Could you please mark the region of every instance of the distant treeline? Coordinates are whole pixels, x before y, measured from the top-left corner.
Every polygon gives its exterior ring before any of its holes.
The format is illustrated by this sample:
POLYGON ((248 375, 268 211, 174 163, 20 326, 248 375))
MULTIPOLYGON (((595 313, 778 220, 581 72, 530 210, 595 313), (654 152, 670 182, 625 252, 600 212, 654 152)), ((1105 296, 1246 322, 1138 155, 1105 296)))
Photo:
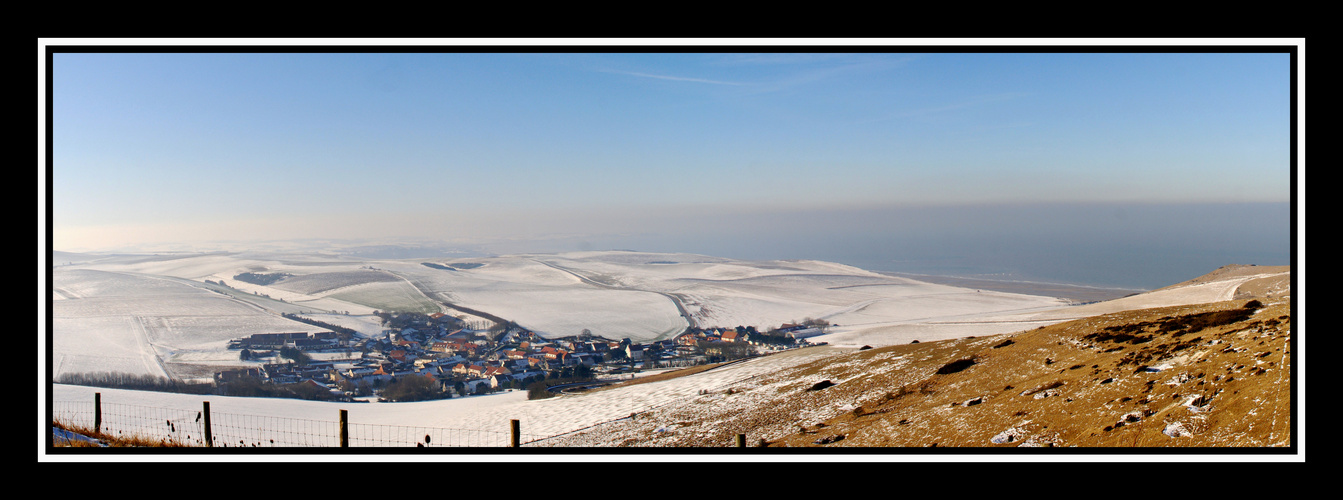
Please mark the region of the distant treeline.
POLYGON ((220 395, 240 397, 258 397, 298 399, 323 401, 337 399, 325 388, 308 383, 274 384, 268 383, 258 377, 240 377, 220 384, 215 392, 220 395))
POLYGON ((267 286, 293 275, 288 273, 272 273, 268 274, 250 273, 235 274, 234 279, 256 285, 267 286))
POLYGON ((452 271, 456 271, 462 269, 473 269, 481 266, 484 264, 478 263, 456 263, 449 265, 447 265, 429 262, 421 262, 424 266, 436 269, 452 271))
POLYGON ((69 373, 61 375, 55 382, 63 384, 123 389, 194 394, 211 394, 214 389, 213 383, 192 383, 144 374, 132 374, 121 372, 98 372, 96 373, 69 373))
POLYGON ((383 326, 399 330, 410 328, 421 328, 433 326, 441 323, 453 328, 461 328, 465 321, 452 316, 446 315, 435 318, 423 313, 415 312, 405 312, 379 311, 375 310, 372 314, 379 317, 383 326))
POLYGON ((55 383, 109 388, 204 395, 221 395, 247 397, 267 397, 318 400, 330 400, 335 398, 326 389, 310 384, 270 384, 257 377, 241 377, 216 386, 211 382, 191 383, 143 374, 138 375, 120 372, 64 374, 57 379, 55 383))
POLYGON ((561 372, 552 372, 538 379, 529 379, 525 386, 528 393, 528 400, 548 399, 559 395, 550 391, 550 387, 568 384, 591 382, 596 381, 588 367, 581 365, 573 369, 566 369, 561 372))
POLYGON ((281 313, 282 317, 312 325, 328 329, 334 332, 344 340, 348 340, 354 337, 358 332, 352 329, 300 316, 290 313, 281 313))

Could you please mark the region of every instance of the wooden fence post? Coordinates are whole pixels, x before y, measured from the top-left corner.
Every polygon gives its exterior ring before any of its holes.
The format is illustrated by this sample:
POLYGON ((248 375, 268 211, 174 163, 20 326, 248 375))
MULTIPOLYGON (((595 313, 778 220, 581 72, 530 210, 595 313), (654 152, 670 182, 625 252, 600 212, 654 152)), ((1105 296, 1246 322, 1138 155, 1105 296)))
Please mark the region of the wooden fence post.
POLYGON ((100 428, 101 424, 101 394, 96 392, 94 400, 94 422, 93 427, 95 434, 101 432, 100 428))
POLYGON ((339 446, 343 448, 348 448, 348 417, 347 410, 341 409, 339 412, 339 439, 340 441, 339 446))
POLYGON ((213 447, 213 439, 211 427, 211 415, 208 401, 203 401, 203 429, 206 447, 213 447))
POLYGON ((516 419, 510 419, 510 445, 508 446, 515 448, 520 447, 520 422, 516 419))

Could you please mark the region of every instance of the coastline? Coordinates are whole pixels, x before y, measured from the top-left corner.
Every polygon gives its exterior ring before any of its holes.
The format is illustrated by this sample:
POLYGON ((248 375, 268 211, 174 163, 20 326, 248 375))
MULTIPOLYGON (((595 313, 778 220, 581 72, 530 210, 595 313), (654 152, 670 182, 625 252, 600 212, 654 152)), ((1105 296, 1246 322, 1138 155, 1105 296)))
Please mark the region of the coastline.
POLYGON ((1083 303, 1111 300, 1147 291, 1143 290, 1099 287, 1054 283, 998 280, 882 271, 876 271, 880 274, 917 280, 930 283, 1003 292, 1052 297, 1083 303))

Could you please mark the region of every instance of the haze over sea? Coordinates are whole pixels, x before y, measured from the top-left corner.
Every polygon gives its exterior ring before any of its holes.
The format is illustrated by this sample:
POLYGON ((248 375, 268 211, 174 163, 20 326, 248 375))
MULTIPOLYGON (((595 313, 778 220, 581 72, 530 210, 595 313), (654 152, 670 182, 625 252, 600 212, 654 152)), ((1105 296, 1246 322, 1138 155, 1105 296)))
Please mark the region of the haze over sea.
POLYGON ((1291 264, 1290 205, 1286 203, 1225 203, 1219 204, 1081 204, 962 206, 820 211, 705 217, 702 225, 695 229, 659 230, 623 234, 556 236, 547 240, 530 240, 520 235, 518 241, 481 245, 482 250, 505 253, 624 249, 655 252, 684 252, 748 260, 803 259, 830 261, 876 271, 1149 290, 1188 280, 1229 264, 1282 265, 1291 264))

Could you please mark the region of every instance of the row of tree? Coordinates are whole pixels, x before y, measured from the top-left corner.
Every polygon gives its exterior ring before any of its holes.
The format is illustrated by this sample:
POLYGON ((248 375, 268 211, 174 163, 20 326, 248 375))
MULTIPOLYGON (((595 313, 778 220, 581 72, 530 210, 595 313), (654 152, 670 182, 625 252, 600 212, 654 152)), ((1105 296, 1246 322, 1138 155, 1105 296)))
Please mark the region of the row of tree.
POLYGON ((294 275, 287 273, 271 273, 267 274, 247 272, 235 275, 233 279, 257 285, 267 286, 294 275))
POLYGON ((132 374, 121 372, 98 372, 96 373, 70 373, 62 374, 56 379, 56 383, 75 385, 161 392, 169 392, 193 394, 210 394, 214 389, 213 384, 207 383, 193 383, 145 374, 132 374))
POLYGON ((381 325, 391 329, 420 328, 430 327, 442 324, 450 328, 460 328, 465 322, 460 318, 447 315, 435 318, 423 313, 415 312, 399 312, 374 310, 373 314, 380 318, 381 325))
POLYGON ((352 329, 345 327, 324 322, 290 313, 281 313, 282 317, 292 320, 324 328, 336 333, 341 340, 350 340, 356 336, 358 332, 352 329))
POLYGON ((328 389, 318 385, 304 382, 287 384, 273 384, 256 377, 239 377, 222 383, 216 388, 215 393, 221 395, 243 397, 257 397, 290 398, 312 400, 329 400, 338 399, 328 389))

